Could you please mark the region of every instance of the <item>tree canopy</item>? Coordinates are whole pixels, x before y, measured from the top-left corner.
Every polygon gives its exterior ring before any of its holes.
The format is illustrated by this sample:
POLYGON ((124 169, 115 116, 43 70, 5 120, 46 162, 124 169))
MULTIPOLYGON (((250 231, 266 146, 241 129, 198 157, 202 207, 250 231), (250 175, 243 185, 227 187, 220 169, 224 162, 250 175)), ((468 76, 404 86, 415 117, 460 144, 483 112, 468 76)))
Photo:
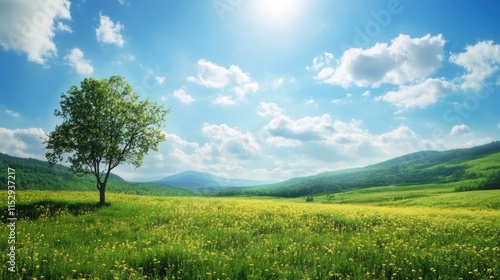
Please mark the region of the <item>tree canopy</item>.
POLYGON ((52 165, 65 160, 70 164, 70 169, 77 174, 93 174, 96 179, 96 184, 100 194, 100 204, 105 205, 105 194, 106 186, 111 170, 124 163, 131 164, 136 167, 141 166, 145 156, 149 150, 158 151, 159 143, 165 140, 165 134, 162 130, 170 109, 165 109, 162 105, 146 100, 140 101, 138 95, 128 83, 121 76, 113 76, 108 79, 101 79, 87 78, 82 81, 79 87, 72 85, 67 93, 61 95, 60 109, 55 111, 55 116, 62 119, 62 123, 56 126, 55 130, 48 134, 46 159, 52 165))

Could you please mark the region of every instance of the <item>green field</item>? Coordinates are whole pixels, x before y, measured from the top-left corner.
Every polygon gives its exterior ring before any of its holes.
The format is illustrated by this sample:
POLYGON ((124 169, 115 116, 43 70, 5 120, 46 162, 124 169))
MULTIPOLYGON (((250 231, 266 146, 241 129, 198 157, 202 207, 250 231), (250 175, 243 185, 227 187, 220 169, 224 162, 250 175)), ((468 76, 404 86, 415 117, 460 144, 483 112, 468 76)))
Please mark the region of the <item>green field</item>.
MULTIPOLYGON (((96 207, 97 192, 19 191, 17 195, 16 252, 16 274, 7 270, 8 237, 9 229, 4 225, 0 230, 3 268, 0 273, 0 279, 498 279, 500 275, 500 212, 498 206, 500 191, 452 192, 453 185, 439 186, 390 186, 335 194, 327 204, 327 196, 315 197, 314 203, 303 203, 304 199, 176 197, 161 197, 108 193, 109 207, 96 207)), ((0 196, 3 202, 7 200, 6 193, 0 196)))
MULTIPOLYGON (((381 206, 421 206, 445 208, 450 207, 457 208, 461 207, 469 209, 485 209, 500 210, 500 191, 496 190, 482 191, 472 191, 464 193, 455 191, 456 187, 468 183, 465 181, 455 183, 399 186, 387 186, 353 190, 315 197, 315 201, 328 203, 353 204, 367 204, 381 206)), ((303 201, 303 197, 295 200, 298 201, 303 201)))

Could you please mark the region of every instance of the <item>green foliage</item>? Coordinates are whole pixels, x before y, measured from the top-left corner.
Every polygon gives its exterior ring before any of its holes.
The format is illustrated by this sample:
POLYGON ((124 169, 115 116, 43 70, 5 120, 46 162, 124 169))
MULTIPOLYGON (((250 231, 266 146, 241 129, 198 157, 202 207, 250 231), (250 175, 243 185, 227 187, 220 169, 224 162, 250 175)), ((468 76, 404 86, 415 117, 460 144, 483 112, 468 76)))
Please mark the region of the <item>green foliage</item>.
POLYGON ((478 190, 489 190, 500 189, 500 170, 498 170, 498 171, 491 175, 481 182, 473 185, 463 185, 459 186, 454 190, 457 192, 471 191, 478 190))
MULTIPOLYGON (((203 198, 197 197, 146 197, 110 193, 112 207, 96 207, 91 192, 24 191, 18 201, 19 209, 29 211, 17 221, 16 253, 17 271, 14 275, 4 269, 0 270, 0 279, 238 279, 498 279, 500 275, 499 249, 498 244, 500 212, 495 210, 483 210, 463 208, 446 209, 431 207, 389 207, 385 206, 308 204, 280 199, 203 198)), ((9 227, 3 226, 0 230, 0 236, 8 236, 9 227)), ((7 239, 1 238, 0 248, 8 248, 7 239)), ((6 264, 7 254, 0 254, 0 262, 6 264)), ((466 197, 466 193, 450 193, 455 196, 466 197)), ((6 193, 0 193, 0 200, 5 200, 6 193)))
POLYGON ((142 164, 145 155, 151 150, 157 151, 159 143, 165 140, 165 135, 161 130, 169 112, 160 105, 147 100, 139 102, 139 97, 128 83, 121 77, 113 76, 108 79, 97 80, 92 78, 87 78, 82 81, 80 87, 72 86, 66 94, 62 94, 60 103, 61 109, 55 111, 55 116, 62 119, 62 123, 56 126, 55 130, 48 135, 46 159, 53 165, 64 160, 65 155, 73 172, 83 175, 88 174, 95 176, 101 197, 100 203, 104 204, 104 193, 111 170, 123 163, 128 163, 138 167, 142 164))
MULTIPOLYGON (((16 170, 16 190, 41 190, 64 191, 95 191, 95 178, 91 175, 78 176, 71 172, 67 167, 60 165, 56 165, 50 168, 48 163, 39 160, 14 157, 0 153, 0 169, 5 171, 9 167, 16 170)), ((113 192, 148 195, 194 195, 194 193, 187 190, 148 183, 131 183, 127 182, 118 176, 111 173, 109 177, 108 186, 108 191, 113 192)), ((7 185, 7 176, 0 176, 0 182, 3 186, 7 185)))

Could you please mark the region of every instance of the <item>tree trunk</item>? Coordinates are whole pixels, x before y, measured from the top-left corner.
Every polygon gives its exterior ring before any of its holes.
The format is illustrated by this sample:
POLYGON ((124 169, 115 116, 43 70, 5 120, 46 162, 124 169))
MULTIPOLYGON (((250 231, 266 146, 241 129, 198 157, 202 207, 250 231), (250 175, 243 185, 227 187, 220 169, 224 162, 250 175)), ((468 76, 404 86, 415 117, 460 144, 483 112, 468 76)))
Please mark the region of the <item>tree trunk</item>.
POLYGON ((106 183, 101 183, 100 186, 99 190, 100 196, 100 206, 105 206, 105 195, 106 183))

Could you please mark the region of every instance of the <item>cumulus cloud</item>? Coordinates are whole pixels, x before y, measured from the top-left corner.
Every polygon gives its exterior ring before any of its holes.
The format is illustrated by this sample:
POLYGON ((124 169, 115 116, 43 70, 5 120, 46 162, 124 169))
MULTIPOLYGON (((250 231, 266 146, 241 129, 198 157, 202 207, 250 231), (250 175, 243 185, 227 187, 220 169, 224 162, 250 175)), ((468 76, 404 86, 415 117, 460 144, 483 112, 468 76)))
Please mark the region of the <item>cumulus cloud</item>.
POLYGON ((88 75, 92 74, 94 69, 90 63, 90 61, 85 59, 84 56, 84 52, 78 48, 73 48, 68 55, 67 55, 63 58, 66 60, 67 64, 71 66, 78 74, 83 75, 88 75))
POLYGON ((345 160, 361 163, 373 162, 373 160, 395 156, 423 149, 427 149, 430 142, 423 139, 409 127, 402 125, 387 132, 379 134, 374 134, 363 128, 363 121, 354 119, 347 122, 332 119, 327 113, 320 116, 308 116, 296 119, 284 114, 282 109, 274 103, 267 103, 261 102, 257 110, 258 115, 269 120, 268 124, 264 126, 265 143, 276 148, 287 148, 298 149, 296 152, 316 160, 327 162, 341 162, 345 160))
POLYGON ((234 97, 229 97, 228 95, 220 96, 212 102, 215 104, 228 105, 234 105, 238 101, 243 100, 247 94, 256 92, 259 87, 258 83, 252 82, 249 74, 244 72, 236 65, 232 65, 228 68, 223 67, 204 59, 198 60, 198 73, 196 77, 192 76, 188 77, 188 81, 198 84, 210 89, 217 89, 225 91, 232 94, 234 97))
MULTIPOLYGON (((277 143, 277 140, 281 139, 298 140, 296 141, 288 142, 287 147, 292 143, 298 144, 305 142, 325 141, 332 138, 337 131, 345 131, 350 126, 342 122, 332 120, 331 116, 327 114, 323 114, 322 116, 308 116, 297 120, 285 115, 282 109, 276 103, 271 103, 261 102, 257 109, 257 114, 262 117, 270 119, 269 123, 264 126, 264 130, 271 138, 272 143, 277 143)), ((354 121, 351 127, 357 126, 357 121, 354 121)))
POLYGON ((327 113, 318 117, 305 117, 301 119, 295 120, 283 115, 270 121, 264 128, 271 136, 293 139, 295 139, 303 142, 306 141, 322 140, 335 131, 334 124, 331 118, 327 113))
POLYGON ((268 136, 265 141, 268 145, 279 148, 284 148, 289 147, 287 148, 301 146, 303 143, 299 140, 295 139, 291 139, 279 136, 268 136))
POLYGON ((94 31, 96 31, 96 35, 98 42, 109 44, 114 44, 122 48, 125 42, 121 34, 124 27, 120 22, 113 22, 109 17, 104 15, 100 15, 100 23, 99 27, 94 31))
POLYGON ((213 100, 212 101, 213 104, 220 105, 228 106, 232 105, 236 105, 236 103, 232 96, 224 95, 219 95, 213 100))
POLYGON ((269 102, 260 102, 260 103, 257 109, 257 113, 260 117, 269 118, 277 118, 283 115, 283 111, 277 104, 269 102))
POLYGON ((451 62, 464 68, 468 72, 461 77, 462 82, 461 87, 463 89, 471 89, 477 91, 483 87, 485 80, 493 76, 500 68, 500 44, 494 44, 493 41, 483 41, 474 45, 466 47, 466 51, 461 53, 451 55, 449 59, 451 62))
POLYGON ((47 140, 46 133, 40 128, 16 129, 9 129, 0 127, 0 152, 14 156, 26 158, 31 158, 43 160, 45 159, 44 154, 44 147, 43 142, 47 140))
POLYGON ((47 59, 57 55, 57 48, 53 40, 56 32, 60 30, 68 31, 68 26, 59 21, 71 19, 70 10, 70 1, 66 0, 40 1, 19 0, 4 2, 0 11, 0 44, 3 49, 24 53, 27 55, 28 60, 36 63, 45 64, 47 59))
POLYGON ((222 155, 230 155, 242 159, 249 159, 257 156, 261 149, 261 148, 252 134, 248 132, 244 133, 234 128, 232 128, 225 124, 217 125, 213 125, 205 123, 202 128, 202 132, 205 137, 208 138, 213 151, 217 154, 222 155))
POLYGON ((315 74, 314 78, 323 83, 342 86, 346 88, 352 85, 363 87, 376 87, 384 83, 394 84, 398 85, 426 78, 440 67, 443 57, 443 49, 445 42, 444 38, 440 35, 432 36, 428 34, 420 38, 412 38, 407 35, 400 35, 392 40, 390 44, 384 43, 378 43, 373 47, 365 49, 357 48, 353 48, 346 50, 340 58, 335 58, 332 53, 325 52, 314 58, 311 66, 306 68, 315 74))
POLYGON ((450 135, 453 136, 457 136, 467 134, 471 132, 470 128, 466 125, 464 124, 460 124, 462 125, 457 125, 453 126, 450 132, 450 135))
POLYGON ((381 134, 377 137, 380 142, 382 143, 386 143, 402 141, 410 139, 410 140, 414 140, 419 139, 419 136, 410 128, 408 126, 402 125, 395 129, 386 133, 381 134))
POLYGON ((208 172, 226 177, 237 176, 243 178, 251 178, 248 172, 254 172, 253 174, 259 174, 258 179, 268 175, 262 173, 271 173, 270 169, 265 171, 257 170, 250 171, 244 166, 249 166, 258 161, 258 165, 262 164, 259 160, 261 151, 261 147, 254 136, 248 132, 243 132, 236 128, 231 127, 226 124, 212 124, 204 123, 201 129, 201 133, 206 141, 202 142, 191 141, 184 139, 179 135, 166 133, 166 141, 160 144, 159 152, 152 152, 147 155, 141 168, 137 170, 130 166, 121 166, 116 169, 116 173, 126 178, 136 178, 176 173, 188 170, 194 170, 208 172))
MULTIPOLYGON (((188 77, 188 81, 199 84, 205 87, 215 89, 220 89, 224 88, 229 84, 233 74, 230 70, 216 64, 206 60, 202 59, 198 61, 198 73, 197 77, 188 77)), ((233 65, 229 68, 234 70, 239 69, 237 66, 233 65)))
POLYGON ((182 89, 178 89, 173 92, 173 97, 174 97, 183 103, 188 104, 192 103, 192 102, 196 101, 192 96, 188 94, 182 89))
POLYGON ((255 93, 258 89, 259 87, 257 83, 253 82, 250 82, 240 85, 234 87, 233 90, 238 100, 241 100, 245 98, 248 93, 255 93))
POLYGON ((394 105, 400 109, 400 111, 408 110, 417 107, 424 108, 437 102, 442 97, 455 89, 455 86, 449 82, 441 79, 429 78, 421 83, 407 86, 404 85, 399 87, 398 91, 389 91, 384 95, 375 99, 388 102, 394 105))

